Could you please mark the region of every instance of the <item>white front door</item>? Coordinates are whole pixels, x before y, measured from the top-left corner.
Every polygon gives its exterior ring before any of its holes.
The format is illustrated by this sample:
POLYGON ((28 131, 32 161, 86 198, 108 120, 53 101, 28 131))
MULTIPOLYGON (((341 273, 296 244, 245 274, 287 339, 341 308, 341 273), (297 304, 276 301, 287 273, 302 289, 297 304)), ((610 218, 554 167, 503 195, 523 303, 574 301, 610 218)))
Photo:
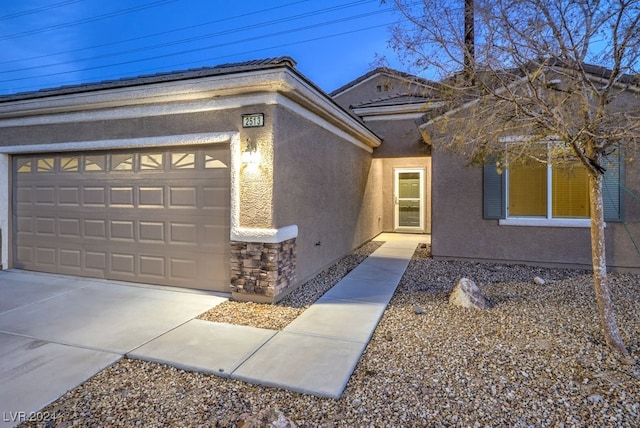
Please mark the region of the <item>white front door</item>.
POLYGON ((424 186, 425 168, 396 168, 394 171, 394 185, 395 229, 398 231, 403 231, 424 232, 424 186))

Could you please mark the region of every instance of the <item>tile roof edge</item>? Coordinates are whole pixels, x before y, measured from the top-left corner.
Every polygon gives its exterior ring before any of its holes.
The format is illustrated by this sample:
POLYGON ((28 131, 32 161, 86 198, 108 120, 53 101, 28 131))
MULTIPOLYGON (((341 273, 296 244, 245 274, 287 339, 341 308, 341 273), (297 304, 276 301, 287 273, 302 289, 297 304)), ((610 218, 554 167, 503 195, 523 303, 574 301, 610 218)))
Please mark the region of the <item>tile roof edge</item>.
POLYGON ((4 95, 0 95, 0 103, 81 93, 151 84, 229 74, 283 67, 295 69, 297 62, 288 56, 282 56, 234 63, 228 63, 212 66, 196 68, 128 77, 112 80, 106 80, 90 83, 55 87, 4 95))

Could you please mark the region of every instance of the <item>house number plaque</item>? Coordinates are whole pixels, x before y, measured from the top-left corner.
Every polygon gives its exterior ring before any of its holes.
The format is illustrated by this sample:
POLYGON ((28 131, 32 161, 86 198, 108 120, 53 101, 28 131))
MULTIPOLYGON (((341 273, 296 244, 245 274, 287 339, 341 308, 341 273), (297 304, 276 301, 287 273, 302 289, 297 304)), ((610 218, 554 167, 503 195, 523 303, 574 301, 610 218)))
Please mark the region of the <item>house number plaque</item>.
POLYGON ((242 115, 242 124, 243 128, 258 127, 264 126, 264 113, 255 113, 253 114, 246 114, 242 115))

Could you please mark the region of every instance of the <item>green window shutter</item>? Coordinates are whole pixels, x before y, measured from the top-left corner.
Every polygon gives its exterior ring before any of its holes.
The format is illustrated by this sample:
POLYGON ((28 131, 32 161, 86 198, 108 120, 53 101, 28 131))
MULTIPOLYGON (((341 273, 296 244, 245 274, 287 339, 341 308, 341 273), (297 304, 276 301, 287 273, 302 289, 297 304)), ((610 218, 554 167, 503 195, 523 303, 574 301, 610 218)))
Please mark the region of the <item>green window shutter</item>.
POLYGON ((499 174, 494 164, 485 164, 483 172, 483 219, 502 219, 506 218, 505 185, 505 174, 499 174))
POLYGON ((623 222, 623 212, 622 195, 620 189, 624 179, 624 164, 620 149, 616 151, 603 159, 603 165, 606 170, 603 182, 603 190, 604 220, 608 222, 623 222))

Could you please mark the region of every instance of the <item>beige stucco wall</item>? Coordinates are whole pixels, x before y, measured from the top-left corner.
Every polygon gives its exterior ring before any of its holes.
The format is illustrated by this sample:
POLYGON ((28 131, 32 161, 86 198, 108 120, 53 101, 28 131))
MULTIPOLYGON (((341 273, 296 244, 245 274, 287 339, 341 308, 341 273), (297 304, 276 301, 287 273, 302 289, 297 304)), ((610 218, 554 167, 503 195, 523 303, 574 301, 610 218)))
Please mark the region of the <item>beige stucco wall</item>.
POLYGON ((334 96, 334 100, 346 110, 352 105, 357 105, 366 101, 384 98, 403 93, 408 93, 421 94, 425 90, 424 86, 411 81, 399 76, 387 73, 378 73, 350 87, 345 91, 334 96), (377 89, 380 85, 380 90, 377 89))
MULTIPOLYGON (((432 253, 435 258, 463 258, 549 265, 565 265, 591 268, 590 228, 537 227, 523 226, 500 226, 497 220, 483 220, 483 192, 482 167, 467 167, 461 159, 450 154, 433 151, 433 175, 432 202, 433 206, 432 253)), ((640 257, 622 224, 609 222, 606 229, 607 260, 610 267, 625 268, 640 268, 640 257)), ((640 245, 640 207, 637 200, 633 201, 626 197, 626 221, 636 242, 640 245)), ((632 189, 639 194, 638 173, 627 174, 628 185, 633 180, 632 189)))
POLYGON ((382 144, 374 150, 373 157, 378 158, 417 157, 430 156, 430 146, 425 144, 414 119, 396 119, 394 120, 367 120, 366 125, 383 140, 382 144))
POLYGON ((240 226, 264 228, 272 227, 273 208, 271 194, 273 179, 273 150, 272 143, 273 113, 274 105, 248 105, 240 108, 193 113, 163 115, 122 119, 82 121, 41 125, 6 127, 0 129, 0 146, 51 144, 51 151, 56 151, 56 144, 84 141, 136 138, 212 132, 239 132, 243 151, 250 140, 255 142, 262 157, 260 176, 248 172, 243 175, 241 183, 240 207, 252 206, 251 210, 240 210, 240 226), (265 113, 265 126, 257 128, 242 128, 242 114, 257 112, 265 113))
POLYGON ((298 227, 297 250, 297 273, 300 284, 356 247, 381 232, 382 206, 380 200, 381 168, 373 163, 370 153, 324 129, 314 122, 283 107, 278 107, 276 113, 274 172, 274 227, 280 227, 296 223, 298 227))
MULTIPOLYGON (((192 113, 174 114, 167 113, 163 115, 107 120, 100 120, 76 121, 64 123, 52 123, 41 125, 6 127, 0 128, 0 146, 52 143, 51 144, 68 142, 133 138, 214 132, 240 131, 243 139, 254 134, 244 133, 252 128, 243 130, 241 126, 241 114, 264 111, 267 119, 271 113, 273 106, 265 105, 253 106, 249 105, 239 108, 192 113)), ((170 112, 170 106, 166 110, 170 112)))

